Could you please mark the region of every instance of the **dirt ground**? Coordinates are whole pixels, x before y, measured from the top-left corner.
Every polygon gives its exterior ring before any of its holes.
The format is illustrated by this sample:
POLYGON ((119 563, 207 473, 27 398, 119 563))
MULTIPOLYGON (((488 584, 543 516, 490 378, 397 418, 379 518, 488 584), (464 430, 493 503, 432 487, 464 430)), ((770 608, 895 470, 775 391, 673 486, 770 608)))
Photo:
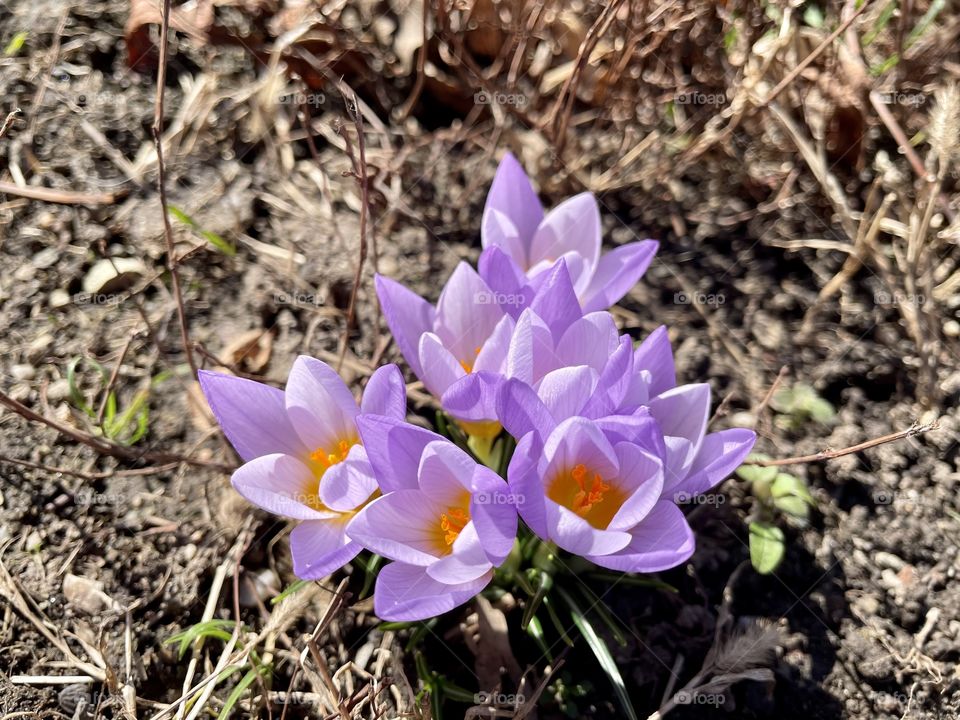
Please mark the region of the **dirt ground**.
MULTIPOLYGON (((741 681, 724 690, 720 706, 678 705, 670 718, 960 718, 960 514, 956 404, 960 388, 956 165, 960 150, 960 98, 942 94, 959 73, 957 3, 873 3, 818 50, 855 8, 807 3, 610 3, 610 18, 594 3, 430 3, 426 32, 416 2, 318 3, 319 16, 278 0, 186 4, 175 12, 166 75, 163 126, 166 184, 191 347, 198 366, 228 368, 279 385, 301 352, 335 363, 343 349, 345 378, 358 386, 379 361, 401 360, 376 306, 372 272, 389 274, 433 300, 457 261, 477 259, 483 200, 502 150, 511 149, 529 169, 547 206, 585 188, 598 193, 608 246, 653 236, 662 242, 657 260, 614 312, 624 331, 638 338, 667 323, 682 382, 709 381, 718 411, 711 428, 757 424, 760 452, 781 459, 849 447, 937 419, 938 428, 832 459, 791 465, 816 500, 809 524, 784 523, 787 556, 771 575, 750 568, 746 520, 756 508, 748 484, 735 476, 720 487, 722 502, 689 510, 699 547, 689 564, 657 576, 672 590, 612 582, 596 589, 623 630, 624 643, 609 642, 638 715, 645 718, 699 672, 725 612, 734 632, 773 627, 772 682, 741 681), (808 385, 837 411, 827 422, 790 415, 767 402, 772 385, 808 385), (371 239, 350 327, 348 320, 364 212, 371 239), (361 116, 368 197, 350 171, 361 154, 356 117, 361 116)), ((252 678, 235 716, 338 717, 332 695, 349 700, 343 717, 431 716, 421 663, 467 691, 515 693, 523 670, 526 692, 548 677, 535 712, 539 718, 623 716, 583 639, 565 651, 558 673, 517 626, 522 609, 514 598, 455 611, 425 633, 379 628, 358 567, 272 603, 294 580, 282 522, 252 509, 231 489, 226 469, 237 461, 199 401, 183 346, 168 262, 152 135, 159 35, 154 2, 0 0, 0 119, 20 107, 0 136, 0 391, 47 423, 5 406, 0 422, 0 717, 155 717, 218 667, 225 641, 212 636, 180 657, 170 638, 206 620, 240 621, 270 674, 252 678), (118 415, 134 409, 117 431, 122 450, 102 452, 50 426, 94 436, 105 386, 112 373, 118 415), (323 618, 317 649, 332 677, 305 668, 306 638, 323 618), (69 674, 97 678, 89 685, 42 682, 36 676, 69 674), (342 579, 353 595, 346 608, 331 600, 342 579), (510 633, 490 629, 505 615, 510 633)), ((206 712, 223 710, 240 674, 218 685, 206 712)), ((411 410, 428 420, 435 413, 421 387, 412 385, 411 410)), ((450 697, 443 716, 459 717, 470 704, 450 697)))

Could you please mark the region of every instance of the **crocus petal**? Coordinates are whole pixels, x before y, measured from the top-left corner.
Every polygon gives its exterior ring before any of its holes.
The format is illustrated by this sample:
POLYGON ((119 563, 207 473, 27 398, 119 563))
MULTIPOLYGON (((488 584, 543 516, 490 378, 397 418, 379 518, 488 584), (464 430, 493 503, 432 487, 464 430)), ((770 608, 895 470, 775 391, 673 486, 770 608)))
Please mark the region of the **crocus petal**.
POLYGON ((590 312, 607 309, 618 302, 640 279, 649 266, 660 245, 656 240, 644 240, 615 248, 601 257, 585 291, 581 295, 581 303, 585 312, 590 312))
POLYGON ((556 355, 560 364, 565 366, 586 365, 599 372, 603 370, 619 342, 618 332, 612 316, 607 311, 590 313, 572 323, 557 344, 556 355))
POLYGON ((307 466, 295 457, 283 454, 271 454, 256 458, 244 464, 233 473, 231 480, 234 487, 249 502, 269 512, 289 518, 307 520, 335 517, 336 513, 315 510, 306 503, 318 500, 309 496, 316 484, 315 476, 307 466))
POLYGON ((519 230, 507 214, 494 208, 487 208, 483 214, 481 221, 481 242, 483 247, 487 249, 499 248, 519 266, 525 267, 527 254, 526 243, 520 234, 519 230))
POLYGON ((701 444, 709 418, 710 402, 710 389, 708 384, 703 383, 679 386, 668 390, 650 401, 649 406, 651 414, 659 424, 664 435, 667 447, 666 464, 666 488, 671 489, 685 477, 696 456, 701 444))
MULTIPOLYGON (((595 391, 581 413, 585 417, 596 418, 609 415, 615 412, 632 411, 635 406, 635 397, 630 395, 630 391, 634 384, 632 379, 633 357, 633 347, 631 339, 625 335, 620 338, 618 347, 611 353, 597 380, 595 391)), ((636 405, 648 399, 645 390, 636 405)))
POLYGON ((674 567, 686 561, 692 554, 695 548, 695 540, 683 514, 677 506, 668 501, 659 501, 640 525, 634 528, 631 533, 632 539, 627 546, 615 554, 586 556, 589 560, 598 565, 614 570, 629 572, 655 572, 674 567))
POLYGON ((447 389, 451 385, 467 373, 454 356, 443 344, 439 337, 432 332, 421 335, 419 349, 419 356, 421 368, 421 379, 426 387, 435 397, 440 398, 447 389))
POLYGON ((362 549, 361 545, 350 540, 345 533, 346 523, 342 518, 328 520, 316 520, 300 522, 291 532, 290 545, 295 574, 301 579, 310 580, 322 579, 339 569, 352 560, 362 549))
POLYGON ((452 384, 442 396, 441 401, 442 407, 455 418, 466 421, 475 421, 490 420, 498 417, 496 406, 498 391, 501 384, 504 380, 501 375, 487 372, 475 372, 464 376, 452 384))
POLYGON ((548 437, 544 447, 544 454, 549 462, 546 474, 551 475, 557 472, 567 472, 576 465, 583 464, 593 473, 598 473, 605 478, 616 477, 620 469, 614 448, 595 423, 582 417, 573 417, 561 422, 548 437))
POLYGON ((628 531, 644 519, 660 498, 664 482, 663 465, 660 458, 630 443, 618 443, 615 448, 620 466, 620 472, 617 482, 618 486, 629 492, 629 496, 611 520, 608 529, 628 531))
POLYGON ((658 457, 666 457, 666 446, 658 423, 651 416, 648 408, 642 407, 630 415, 615 415, 602 417, 593 421, 611 443, 628 442, 636 445, 658 457))
POLYGON ((496 416, 506 431, 515 438, 521 438, 533 431, 541 437, 546 437, 552 432, 556 425, 554 418, 537 394, 528 384, 515 379, 508 379, 500 385, 496 403, 496 416))
POLYGON ((472 367, 480 351, 504 313, 495 300, 495 294, 476 272, 466 262, 461 262, 454 271, 440 295, 434 329, 446 347, 459 362, 463 362, 472 367))
POLYGON ((493 569, 473 581, 455 585, 448 585, 437 581, 428 576, 424 567, 395 562, 382 567, 377 579, 374 600, 375 614, 385 621, 412 621, 430 618, 440 615, 468 601, 489 583, 493 576, 493 569))
POLYGON ((444 508, 439 506, 418 490, 399 490, 380 497, 364 507, 350 522, 347 528, 348 536, 373 552, 393 560, 418 565, 427 565, 437 560, 441 555, 438 541, 443 539, 439 524, 444 508))
POLYGON ((472 368, 472 372, 492 372, 499 373, 503 371, 505 365, 511 339, 514 331, 515 321, 510 315, 504 315, 497 324, 492 333, 482 347, 472 368))
POLYGON ((674 360, 666 326, 660 326, 649 335, 636 349, 634 353, 634 372, 643 374, 649 398, 660 395, 676 385, 676 376, 674 360))
POLYGON ((432 564, 426 567, 427 575, 436 580, 447 585, 459 584, 472 581, 488 572, 492 566, 485 552, 473 523, 468 523, 459 534, 452 546, 452 553, 432 564))
POLYGON ((531 386, 549 371, 559 366, 555 357, 553 335, 549 327, 531 308, 523 312, 517 322, 511 338, 507 354, 505 372, 506 376, 519 379, 531 386))
POLYGON ((512 549, 517 533, 517 499, 506 482, 489 468, 477 465, 474 470, 472 480, 473 490, 470 507, 470 514, 488 560, 496 566, 502 563, 512 549))
POLYGON ((358 417, 356 423, 367 457, 373 469, 381 490, 386 493, 402 489, 418 489, 418 479, 417 474, 423 448, 432 441, 443 440, 442 436, 415 425, 384 416, 363 415, 358 417))
MULTIPOLYGON (((506 215, 517 229, 520 237, 525 245, 529 244, 544 217, 543 210, 536 192, 519 162, 511 153, 507 152, 501 160, 487 196, 484 211, 485 220, 489 210, 497 210, 506 215)), ((495 238, 483 236, 482 245, 487 248, 495 238)))
POLYGON ((494 245, 483 250, 478 260, 478 270, 481 277, 496 294, 502 308, 515 320, 532 299, 534 292, 516 261, 499 247, 494 245))
POLYGON ((422 298, 399 283, 381 275, 375 275, 375 286, 379 301, 390 330, 403 356, 415 374, 420 378, 421 372, 418 353, 419 339, 423 333, 433 329, 435 320, 435 308, 422 298))
POLYGON ((335 450, 339 442, 356 437, 354 420, 359 413, 359 409, 353 396, 340 376, 324 362, 307 356, 301 356, 296 359, 289 375, 286 390, 286 407, 291 423, 305 445, 312 450, 322 448, 328 451, 335 450))
POLYGON ((319 487, 320 500, 326 507, 341 512, 352 511, 365 502, 378 488, 374 473, 363 447, 356 445, 351 448, 346 459, 331 466, 322 476, 319 487))
POLYGON ((398 367, 394 364, 388 364, 377 369, 371 376, 365 388, 361 403, 361 412, 365 414, 372 414, 389 416, 402 420, 406 417, 406 389, 402 374, 398 367))
POLYGON ((531 431, 520 439, 510 461, 507 473, 510 491, 517 504, 520 515, 533 532, 543 539, 550 540, 546 519, 545 492, 538 461, 542 453, 542 444, 535 432, 531 431))
POLYGON ((533 265, 543 260, 556 259, 568 252, 575 252, 583 258, 590 269, 596 268, 601 246, 601 227, 599 210, 595 196, 591 193, 582 193, 564 201, 547 213, 535 232, 530 248, 529 264, 533 265))
POLYGON ((537 394, 555 420, 562 420, 579 414, 593 393, 597 382, 598 374, 593 368, 582 366, 566 367, 547 373, 537 387, 537 394))
POLYGON ((420 489, 427 498, 439 505, 446 507, 458 506, 470 491, 470 485, 476 462, 465 452, 449 441, 437 441, 429 444, 423 450, 418 473, 420 489))
POLYGON ((555 338, 561 338, 566 329, 583 314, 573 286, 570 273, 565 261, 559 260, 548 273, 544 273, 544 281, 536 288, 536 293, 530 304, 530 309, 545 322, 555 338))
POLYGON ((284 453, 302 457, 309 452, 301 442, 289 419, 285 408, 283 391, 260 383, 219 373, 201 370, 198 374, 201 387, 215 417, 227 438, 244 461, 272 453, 284 453))
POLYGON ((616 552, 627 546, 631 539, 631 534, 622 531, 598 529, 589 524, 586 520, 570 510, 548 499, 546 503, 546 521, 550 539, 563 549, 569 552, 585 556, 604 555, 616 552))
POLYGON ((690 468, 686 479, 677 486, 677 491, 683 491, 692 497, 708 491, 732 473, 743 461, 752 449, 757 435, 751 430, 740 428, 734 428, 706 435, 701 445, 696 459, 690 468))

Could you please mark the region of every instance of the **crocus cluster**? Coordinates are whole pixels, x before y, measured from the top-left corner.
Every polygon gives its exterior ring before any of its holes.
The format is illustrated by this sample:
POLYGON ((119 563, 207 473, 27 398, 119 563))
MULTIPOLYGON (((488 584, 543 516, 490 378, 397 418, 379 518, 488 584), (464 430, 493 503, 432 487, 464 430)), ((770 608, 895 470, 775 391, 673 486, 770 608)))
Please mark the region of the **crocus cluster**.
POLYGON ((508 153, 498 169, 483 212, 479 272, 461 262, 445 285, 435 306, 397 282, 378 275, 375 286, 387 322, 406 363, 469 440, 465 447, 406 420, 405 384, 396 365, 382 366, 370 377, 359 404, 338 375, 322 361, 302 356, 295 361, 284 391, 228 375, 201 371, 200 383, 217 420, 245 464, 232 475, 233 486, 254 505, 296 521, 290 542, 295 573, 306 580, 327 576, 366 549, 391 561, 379 571, 374 596, 376 613, 386 620, 415 620, 435 616, 465 602, 486 587, 515 544, 519 517, 538 538, 605 568, 628 572, 655 572, 681 564, 693 554, 694 537, 677 502, 703 494, 733 472, 754 446, 754 432, 742 428, 707 433, 712 398, 707 384, 678 385, 666 328, 660 327, 635 346, 607 311, 640 279, 656 253, 657 243, 647 239, 601 253, 601 224, 596 198, 585 192, 545 213, 534 189, 516 159, 508 153), (503 478, 488 466, 482 450, 507 433, 517 441, 503 478))

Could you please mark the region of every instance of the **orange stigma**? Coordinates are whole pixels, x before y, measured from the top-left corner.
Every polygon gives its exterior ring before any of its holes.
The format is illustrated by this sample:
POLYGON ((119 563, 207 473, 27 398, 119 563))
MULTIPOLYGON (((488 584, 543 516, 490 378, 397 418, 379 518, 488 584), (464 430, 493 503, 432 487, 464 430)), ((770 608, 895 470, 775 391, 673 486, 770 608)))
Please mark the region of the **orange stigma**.
POLYGON ((470 519, 466 511, 460 508, 455 507, 447 509, 447 513, 441 514, 440 523, 440 527, 444 534, 443 540, 448 547, 453 544, 470 519))
POLYGON ((587 485, 587 470, 584 464, 577 464, 570 473, 580 489, 574 496, 572 509, 582 516, 587 514, 593 506, 603 501, 605 492, 610 490, 610 486, 602 481, 601 475, 594 473, 592 480, 587 485))
MULTIPOLYGON (((465 360, 460 360, 459 363, 466 373, 470 374, 473 370, 473 363, 469 362, 465 360)), ((482 348, 478 346, 474 350, 474 357, 478 356, 482 348)))
POLYGON ((614 483, 605 482, 599 473, 590 471, 585 464, 580 463, 575 465, 571 470, 559 473, 547 486, 547 494, 550 499, 573 512, 597 529, 606 529, 627 497, 623 490, 614 483))
POLYGON ((346 459, 352 446, 357 443, 355 441, 341 440, 338 444, 336 452, 329 452, 323 448, 318 448, 310 455, 310 459, 320 465, 324 472, 332 466, 346 459))

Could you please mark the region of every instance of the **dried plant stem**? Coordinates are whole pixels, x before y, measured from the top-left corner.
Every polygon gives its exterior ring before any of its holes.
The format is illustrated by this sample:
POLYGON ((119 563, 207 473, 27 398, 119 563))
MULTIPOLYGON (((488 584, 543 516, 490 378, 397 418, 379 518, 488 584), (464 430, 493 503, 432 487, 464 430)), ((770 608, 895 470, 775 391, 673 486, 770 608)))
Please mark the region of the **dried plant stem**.
POLYGON ((20 186, 10 182, 0 181, 0 193, 12 195, 28 199, 58 204, 92 206, 107 205, 112 205, 121 197, 126 195, 128 191, 119 191, 112 193, 83 193, 31 186, 20 186))
POLYGON ((18 107, 8 113, 0 129, 0 138, 4 137, 12 126, 13 123, 17 116, 23 111, 18 107))
POLYGON ((181 287, 177 269, 178 263, 176 254, 172 228, 169 217, 165 183, 165 169, 162 138, 163 126, 163 112, 171 0, 164 0, 161 28, 160 49, 157 84, 152 132, 157 155, 158 187, 163 218, 164 232, 167 249, 167 266, 171 274, 173 293, 176 301, 182 346, 193 377, 198 375, 190 341, 181 287))
POLYGON ((852 446, 838 450, 825 450, 815 454, 781 459, 749 461, 747 464, 764 467, 770 467, 809 463, 832 459, 855 453, 891 442, 919 435, 939 428, 939 418, 930 423, 924 424, 915 423, 908 429, 892 433, 852 446))

